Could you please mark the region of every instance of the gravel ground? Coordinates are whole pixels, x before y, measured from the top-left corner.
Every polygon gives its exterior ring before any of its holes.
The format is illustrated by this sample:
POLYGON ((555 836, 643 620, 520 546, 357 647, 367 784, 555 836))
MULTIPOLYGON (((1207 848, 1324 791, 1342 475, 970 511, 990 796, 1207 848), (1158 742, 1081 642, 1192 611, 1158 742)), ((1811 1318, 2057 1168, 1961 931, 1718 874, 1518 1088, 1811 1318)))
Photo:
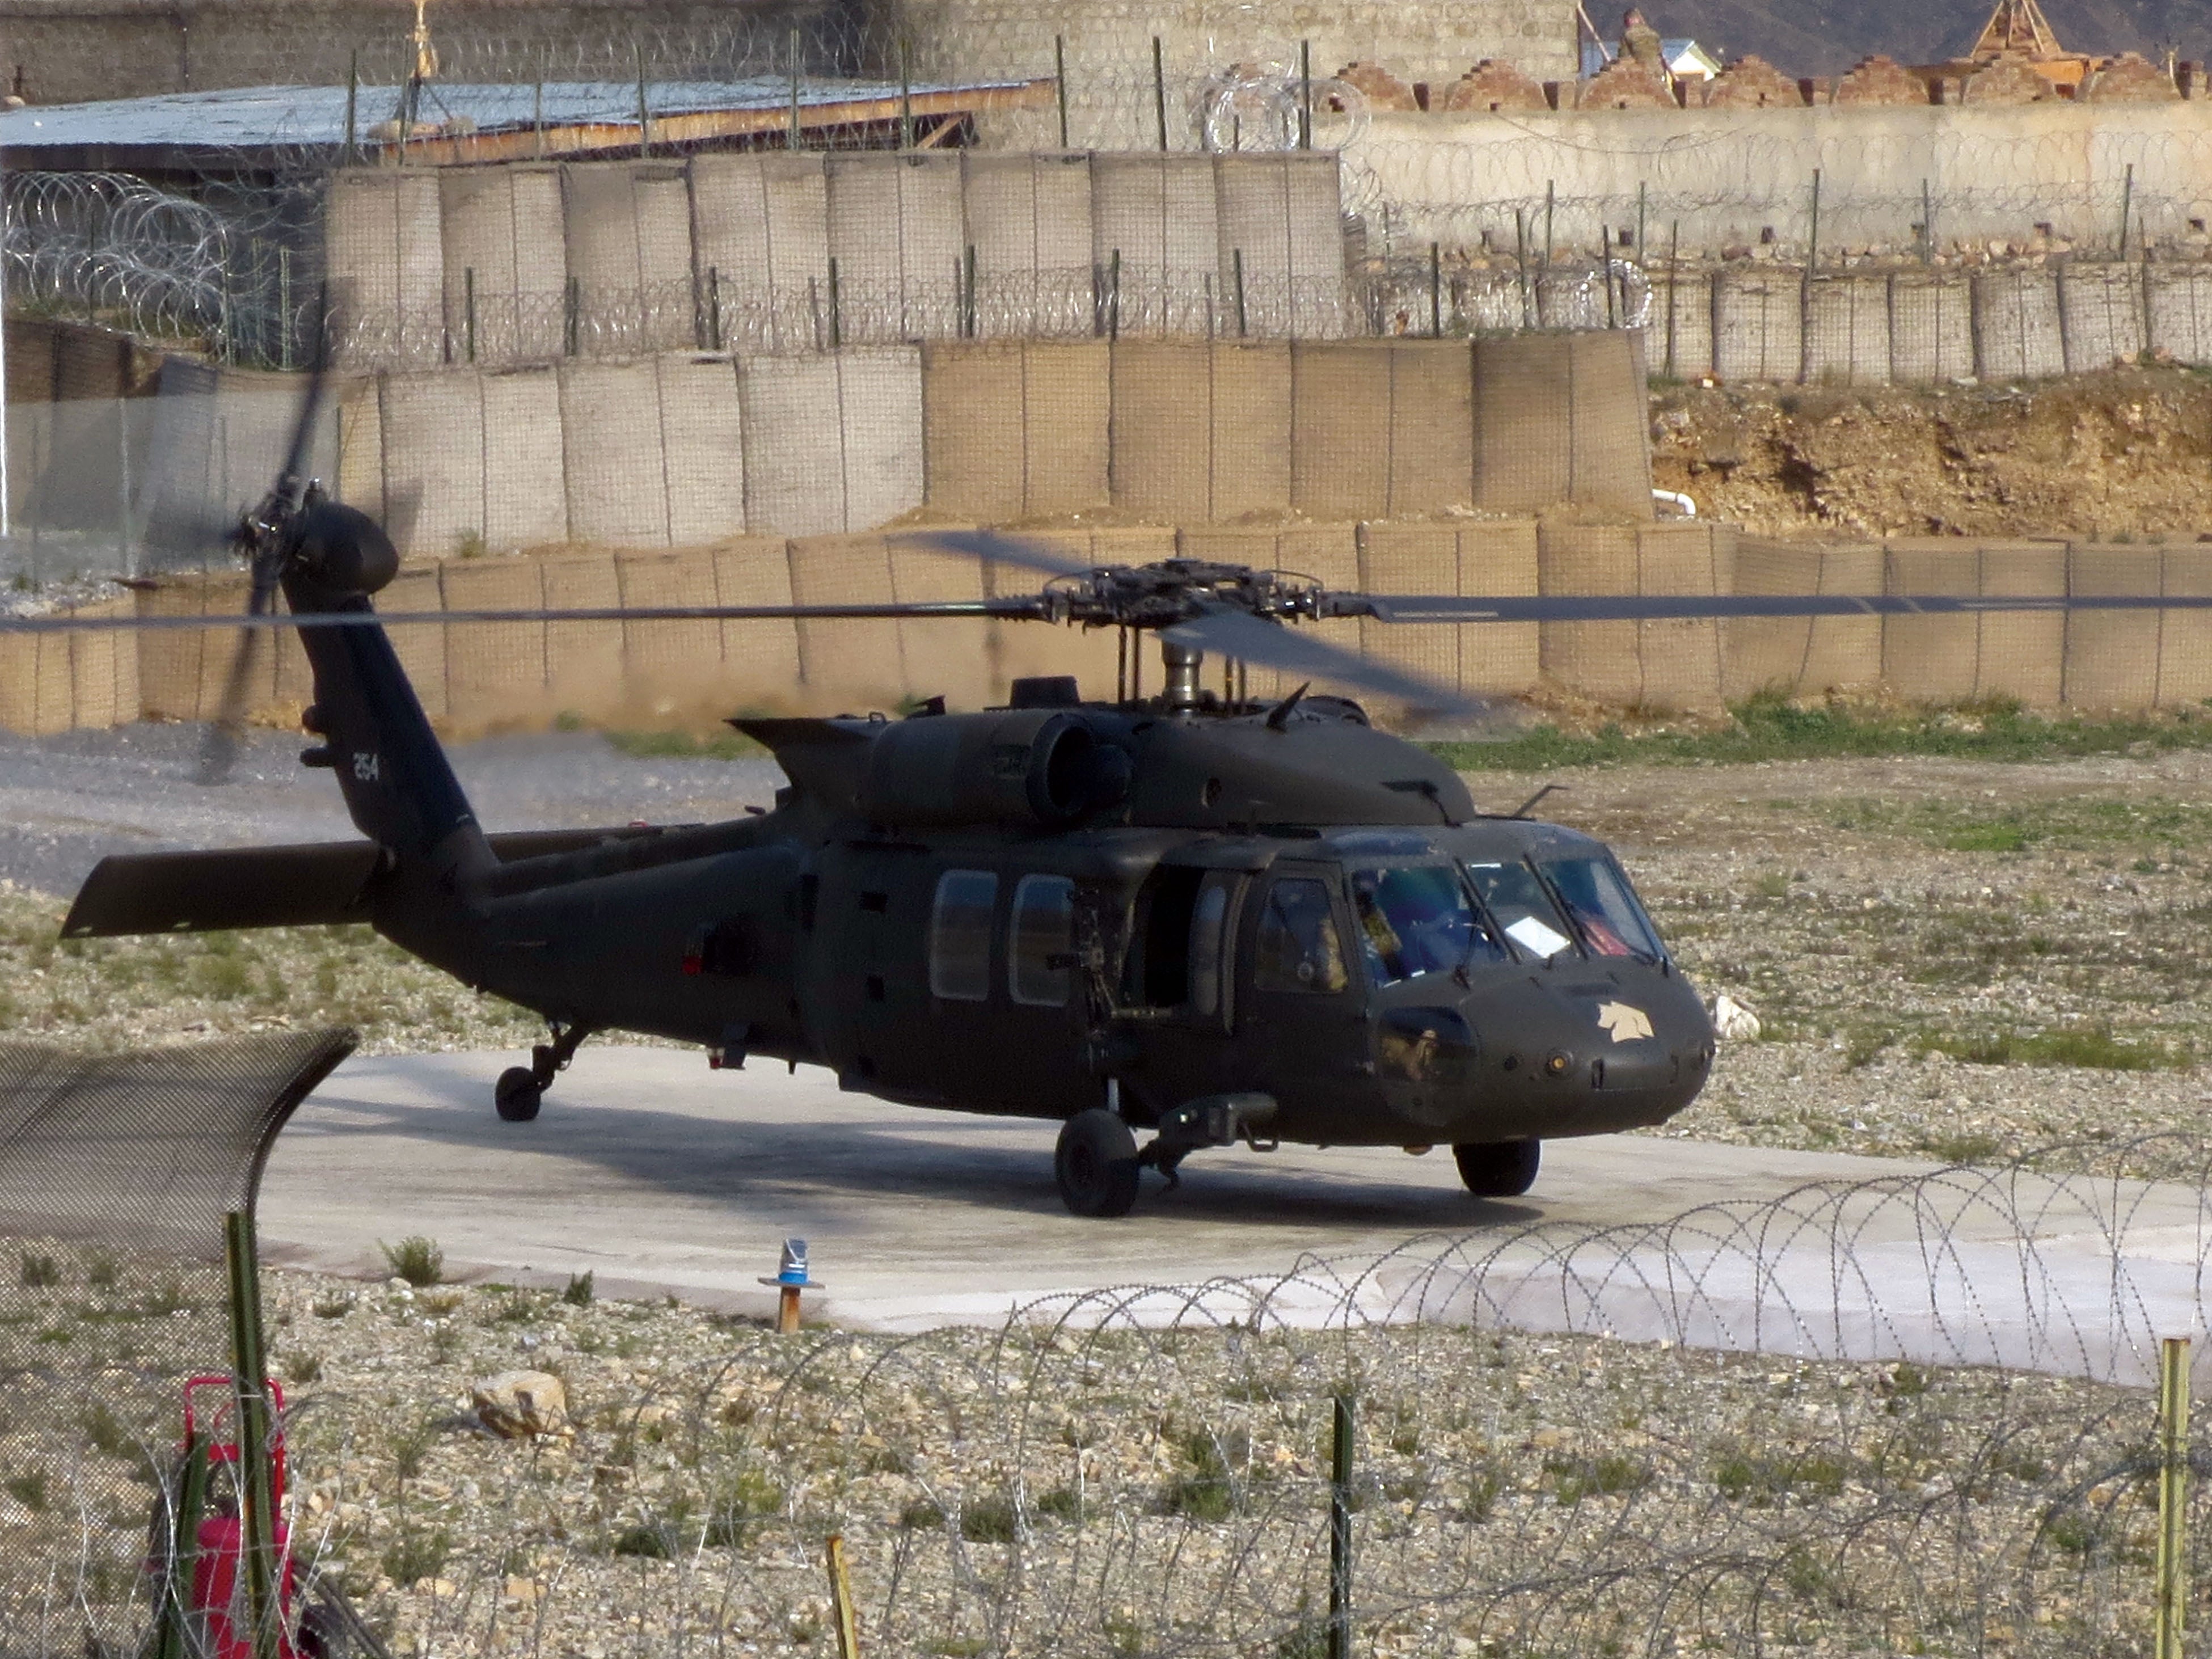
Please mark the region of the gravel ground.
MULTIPOLYGON (((2138 1651, 2148 1602, 2148 1402, 2141 1395, 2053 1378, 1835 1364, 1442 1328, 1140 1332, 1042 1325, 890 1339, 810 1329, 793 1338, 667 1306, 604 1304, 501 1287, 366 1286, 285 1273, 267 1282, 274 1354, 290 1390, 294 1536, 404 1653, 611 1655, 832 1651, 823 1538, 844 1536, 867 1652, 1255 1655, 1300 1659, 1322 1652, 1331 1395, 1359 1396, 1354 1532, 1360 1651, 1383 1656, 1719 1651, 2116 1654, 2138 1651), (470 1414, 473 1383, 514 1366, 552 1372, 566 1388, 569 1426, 537 1439, 495 1439, 470 1414)), ((0 1559, 64 1562, 58 1581, 101 1622, 127 1626, 139 1541, 122 1525, 69 1587, 88 1509, 129 1522, 150 1500, 131 1475, 174 1410, 159 1389, 145 1403, 54 1430, 52 1413, 0 1426, 0 1559)), ((196 1318, 169 1287, 59 1253, 51 1284, 0 1296, 46 1348, 87 1365, 145 1362, 149 1329, 196 1318)), ((27 1621, 41 1593, 0 1571, 0 1607, 27 1621)))

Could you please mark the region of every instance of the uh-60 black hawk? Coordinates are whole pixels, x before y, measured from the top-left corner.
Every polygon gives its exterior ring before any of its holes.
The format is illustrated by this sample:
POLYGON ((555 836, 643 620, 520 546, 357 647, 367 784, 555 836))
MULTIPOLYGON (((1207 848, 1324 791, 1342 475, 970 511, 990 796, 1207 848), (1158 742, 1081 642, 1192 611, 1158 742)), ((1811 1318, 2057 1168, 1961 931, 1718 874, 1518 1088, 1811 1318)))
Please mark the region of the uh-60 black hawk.
POLYGON ((1000 617, 1158 634, 1165 672, 1157 692, 1087 702, 1072 678, 1018 679, 1006 707, 956 714, 936 700, 903 718, 738 719, 788 775, 770 812, 708 825, 488 834, 480 827, 383 630, 370 598, 398 569, 392 543, 373 520, 301 482, 299 439, 277 485, 237 532, 253 572, 246 653, 270 626, 298 626, 314 680, 305 763, 332 770, 363 842, 108 858, 91 873, 64 926, 68 937, 360 921, 463 981, 541 1013, 551 1038, 495 1085, 498 1115, 524 1123, 587 1035, 622 1030, 702 1044, 717 1066, 761 1057, 832 1066, 843 1086, 905 1103, 1060 1121, 1054 1171, 1067 1207, 1086 1217, 1127 1213, 1147 1165, 1170 1179, 1192 1151, 1242 1142, 1452 1147, 1468 1188, 1486 1197, 1528 1191, 1543 1140, 1659 1124, 1695 1098, 1714 1063, 1712 1025, 1607 847, 1569 828, 1479 809, 1459 777, 1425 750, 1372 726, 1355 702, 1303 690, 1261 703, 1201 684, 1204 654, 1439 708, 1457 696, 1295 630, 1297 623, 1356 615, 1392 623, 1677 617, 2050 608, 2069 600, 1867 598, 1478 599, 1336 593, 1285 573, 1187 561, 1069 572, 1040 550, 992 536, 936 536, 938 544, 1040 569, 1049 578, 1032 596, 932 604, 441 614, 429 621, 640 617, 1000 617))

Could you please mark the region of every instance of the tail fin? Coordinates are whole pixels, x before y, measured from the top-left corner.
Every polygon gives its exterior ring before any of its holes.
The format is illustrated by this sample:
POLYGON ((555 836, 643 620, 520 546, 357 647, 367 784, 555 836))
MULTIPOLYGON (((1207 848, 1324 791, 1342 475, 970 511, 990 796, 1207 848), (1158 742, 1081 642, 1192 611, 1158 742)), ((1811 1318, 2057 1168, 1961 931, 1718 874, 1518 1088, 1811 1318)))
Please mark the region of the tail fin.
MULTIPOLYGON (((307 715, 307 727, 325 740, 306 758, 335 771, 353 821, 361 832, 404 861, 426 860, 441 874, 486 866, 494 861, 481 828, 383 628, 374 624, 302 629, 301 641, 313 669, 315 700, 307 715)), ((291 594, 295 611, 372 611, 367 595, 356 592, 337 597, 308 590, 291 594)))

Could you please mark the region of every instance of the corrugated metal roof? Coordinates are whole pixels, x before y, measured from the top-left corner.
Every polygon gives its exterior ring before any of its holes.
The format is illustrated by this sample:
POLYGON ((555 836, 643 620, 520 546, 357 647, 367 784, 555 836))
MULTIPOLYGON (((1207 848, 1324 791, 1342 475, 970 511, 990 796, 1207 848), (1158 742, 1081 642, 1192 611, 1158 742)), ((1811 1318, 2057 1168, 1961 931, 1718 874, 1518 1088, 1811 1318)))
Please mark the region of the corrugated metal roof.
MULTIPOLYGON (((205 150, 339 147, 347 143, 347 88, 301 86, 237 88, 73 104, 36 106, 0 112, 0 149, 19 151, 112 147, 149 147, 205 150)), ((480 132, 529 131, 536 125, 636 125, 640 88, 635 82, 546 82, 543 85, 434 82, 423 89, 419 118, 427 125, 464 117, 480 132)), ((649 117, 789 108, 793 88, 785 77, 767 76, 726 82, 684 81, 647 82, 645 90, 649 117)), ((798 91, 802 116, 808 108, 898 98, 897 83, 802 78, 798 91)), ((360 88, 355 106, 356 137, 398 114, 402 89, 387 85, 360 88)), ((991 81, 962 83, 916 83, 907 89, 915 98, 1012 89, 1027 82, 991 81)))

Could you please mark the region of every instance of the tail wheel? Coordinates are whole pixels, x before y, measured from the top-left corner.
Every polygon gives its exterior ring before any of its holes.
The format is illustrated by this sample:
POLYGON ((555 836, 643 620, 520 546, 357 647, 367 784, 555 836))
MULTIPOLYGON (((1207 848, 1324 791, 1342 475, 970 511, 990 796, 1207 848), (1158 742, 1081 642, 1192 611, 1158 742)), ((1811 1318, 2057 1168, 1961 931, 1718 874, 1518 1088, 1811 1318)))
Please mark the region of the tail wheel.
POLYGON ((1091 1218, 1117 1218, 1129 1213, 1138 1193, 1140 1169, 1134 1136, 1125 1121, 1104 1109, 1094 1108, 1080 1112, 1064 1124, 1055 1149, 1055 1174, 1062 1199, 1071 1213, 1091 1218))
POLYGON ((1538 1175, 1540 1160, 1540 1142, 1531 1139, 1491 1143, 1455 1145, 1453 1149, 1456 1164, 1467 1188, 1478 1197, 1511 1197, 1524 1194, 1532 1188, 1538 1175))
POLYGON ((543 1092, 532 1069, 517 1066, 504 1071, 495 1085, 495 1097, 498 1116, 504 1121, 524 1122, 533 1121, 538 1115, 543 1092))

